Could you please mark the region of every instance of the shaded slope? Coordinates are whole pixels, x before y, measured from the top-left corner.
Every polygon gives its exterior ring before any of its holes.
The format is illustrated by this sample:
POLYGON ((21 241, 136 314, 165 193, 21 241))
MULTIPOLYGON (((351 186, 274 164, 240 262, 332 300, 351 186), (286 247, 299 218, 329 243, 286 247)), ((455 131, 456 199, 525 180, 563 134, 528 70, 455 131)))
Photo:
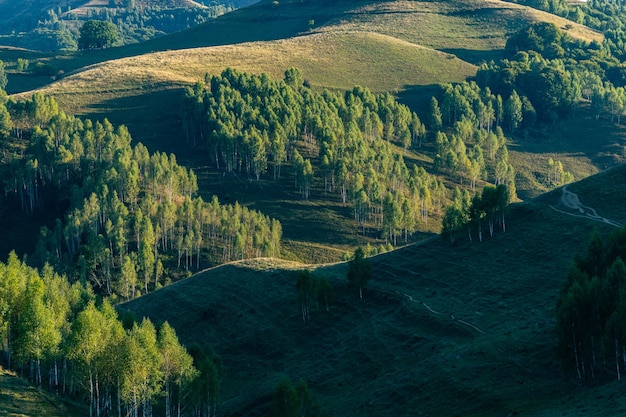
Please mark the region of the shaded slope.
POLYGON ((86 407, 62 401, 59 397, 35 387, 25 380, 5 371, 0 368, 0 416, 41 417, 39 416, 54 417, 63 417, 84 415, 88 413, 86 407))
MULTIPOLYGON (((224 360, 223 412, 238 415, 267 415, 272 390, 283 375, 306 380, 319 403, 331 414, 345 416, 452 415, 621 415, 626 409, 626 401, 615 395, 619 387, 611 384, 593 389, 576 387, 562 372, 555 354, 554 309, 558 292, 573 255, 583 250, 594 225, 606 234, 612 226, 559 213, 550 206, 568 209, 560 204, 561 189, 527 203, 511 207, 506 233, 480 243, 462 242, 453 247, 440 238, 371 259, 375 274, 362 302, 345 285, 345 264, 320 267, 314 273, 330 275, 338 296, 329 313, 313 310, 311 323, 302 324, 294 286, 296 265, 255 261, 224 266, 198 275, 122 306, 157 322, 169 320, 185 343, 197 342, 211 344, 224 360)), ((625 165, 567 187, 586 205, 593 206, 599 215, 625 223, 626 171, 625 165)))

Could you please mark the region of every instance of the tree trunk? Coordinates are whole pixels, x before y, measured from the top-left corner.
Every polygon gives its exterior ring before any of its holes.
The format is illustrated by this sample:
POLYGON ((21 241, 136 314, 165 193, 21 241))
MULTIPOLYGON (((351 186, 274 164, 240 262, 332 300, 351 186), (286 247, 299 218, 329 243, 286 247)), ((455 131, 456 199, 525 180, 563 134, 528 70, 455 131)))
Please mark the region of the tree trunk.
POLYGON ((620 381, 621 381, 620 365, 619 364, 620 359, 619 350, 619 346, 617 338, 615 338, 615 356, 616 366, 617 380, 620 381))

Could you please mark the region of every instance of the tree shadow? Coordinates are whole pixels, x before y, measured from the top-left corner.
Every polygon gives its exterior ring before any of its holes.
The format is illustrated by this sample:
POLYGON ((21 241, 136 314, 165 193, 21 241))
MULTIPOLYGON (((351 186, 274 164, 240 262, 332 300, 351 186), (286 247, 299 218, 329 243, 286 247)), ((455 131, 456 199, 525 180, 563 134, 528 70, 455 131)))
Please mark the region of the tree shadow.
POLYGON ((462 60, 478 66, 483 62, 496 61, 506 58, 509 55, 503 50, 476 50, 470 49, 459 48, 455 49, 444 49, 441 51, 452 54, 456 56, 462 60))

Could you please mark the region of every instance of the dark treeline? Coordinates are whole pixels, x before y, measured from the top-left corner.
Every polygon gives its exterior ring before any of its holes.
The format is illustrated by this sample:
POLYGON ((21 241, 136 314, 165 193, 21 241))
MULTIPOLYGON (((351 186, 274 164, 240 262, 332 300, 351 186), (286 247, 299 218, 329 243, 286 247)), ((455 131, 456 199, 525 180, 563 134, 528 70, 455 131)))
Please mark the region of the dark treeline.
POLYGON ((33 266, 53 265, 56 271, 67 275, 70 280, 80 280, 91 285, 96 292, 130 299, 161 286, 182 273, 176 271, 204 268, 227 261, 252 257, 279 255, 282 230, 279 222, 237 204, 222 206, 215 197, 209 203, 196 196, 197 182, 193 172, 177 164, 175 156, 158 152, 151 154, 141 143, 131 147, 131 137, 124 126, 114 128, 108 121, 94 122, 69 116, 58 110, 54 100, 37 93, 31 99, 18 102, 10 101, 0 106, 0 120, 4 120, 4 127, 0 131, 24 145, 18 152, 5 149, 4 196, 7 204, 18 204, 24 212, 31 213, 36 207, 45 206, 63 213, 52 228, 42 227, 35 253, 28 257, 33 266))
POLYGON ((570 267, 557 304, 557 315, 559 338, 559 353, 565 367, 575 372, 578 379, 582 381, 602 381, 612 374, 620 381, 626 369, 626 267, 623 261, 626 257, 626 228, 614 230, 605 240, 601 237, 597 229, 593 233, 585 253, 577 256, 570 267))
POLYGON ((210 157, 217 169, 246 174, 253 181, 265 176, 277 181, 284 174, 283 166, 288 165, 296 188, 305 199, 310 197, 314 180, 325 195, 333 196, 353 208, 354 217, 364 233, 375 231, 394 245, 400 237, 407 238, 424 224, 433 213, 440 213, 448 196, 442 181, 425 169, 444 173, 473 188, 478 180, 492 178, 495 184, 506 183, 514 196, 514 171, 509 163, 503 131, 498 128, 503 119, 494 117, 495 96, 473 83, 444 86, 443 111, 435 98, 433 112, 439 112, 439 122, 429 121, 436 140, 437 152, 434 166, 407 165, 399 149, 419 149, 428 138, 426 128, 418 116, 388 94, 375 94, 359 86, 347 92, 314 92, 304 83, 299 70, 291 68, 286 71, 284 80, 274 80, 265 74, 259 76, 228 69, 218 76, 209 76, 186 91, 182 108, 184 128, 189 141, 208 145, 210 157), (462 103, 454 102, 459 96, 462 103))
POLYGON ((159 415, 206 417, 214 416, 219 398, 219 376, 220 360, 212 351, 195 346, 188 351, 181 345, 173 328, 166 321, 157 329, 151 321, 145 318, 138 324, 129 315, 122 321, 108 300, 97 302, 92 292, 77 282, 71 285, 66 278, 57 274, 48 265, 40 271, 28 266, 11 253, 6 264, 0 262, 0 352, 3 367, 15 370, 35 384, 63 396, 88 403, 90 416, 153 416, 153 409, 157 409, 159 415))

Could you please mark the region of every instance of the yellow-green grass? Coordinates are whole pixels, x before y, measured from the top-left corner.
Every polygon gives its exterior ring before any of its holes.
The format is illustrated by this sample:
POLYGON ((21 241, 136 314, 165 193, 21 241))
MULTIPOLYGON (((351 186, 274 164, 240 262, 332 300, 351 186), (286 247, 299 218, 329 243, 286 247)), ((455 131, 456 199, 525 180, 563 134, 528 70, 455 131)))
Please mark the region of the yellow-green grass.
MULTIPOLYGON (((279 265, 231 264, 202 273, 119 307, 133 311, 137 317, 149 317, 158 324, 169 320, 184 343, 210 344, 223 359, 222 412, 234 415, 268 415, 272 392, 280 378, 305 379, 321 407, 330 415, 357 416, 435 415, 440 416, 498 416, 509 415, 570 416, 591 415, 618 416, 626 412, 626 401, 617 382, 593 388, 581 386, 562 370, 556 353, 555 304, 572 257, 584 249, 594 226, 606 235, 613 229, 608 225, 559 212, 560 189, 512 208, 507 217, 507 232, 471 244, 464 238, 454 246, 447 240, 435 238, 425 243, 371 258, 374 274, 360 302, 356 291, 345 286, 346 264, 319 267, 291 264, 283 270, 279 265), (329 313, 313 305, 309 324, 302 323, 294 279, 299 268, 311 268, 315 274, 329 276, 337 295, 329 313)), ((601 215, 626 224, 626 167, 622 166, 567 187, 601 215)))
POLYGON ((557 16, 520 5, 496 0, 487 0, 473 1, 434 2, 420 1, 400 1, 369 3, 360 8, 356 8, 326 25, 324 30, 334 31, 339 29, 346 30, 372 31, 393 36, 407 41, 441 50, 464 51, 462 50, 485 51, 503 49, 507 38, 510 34, 533 22, 540 21, 547 21, 555 24, 575 38, 589 41, 603 39, 602 34, 557 16))
POLYGON ((69 417, 80 416, 88 414, 86 407, 79 406, 75 404, 64 401, 49 392, 35 388, 25 380, 12 373, 0 368, 0 416, 21 417, 38 417, 42 416, 51 417, 69 417))
POLYGON ((256 42, 233 45, 162 52, 115 60, 92 66, 52 84, 43 91, 54 96, 64 108, 79 113, 85 113, 89 106, 109 99, 144 93, 157 89, 189 85, 203 78, 206 73, 218 74, 227 67, 233 67, 243 71, 258 73, 265 72, 276 78, 282 78, 285 69, 292 66, 300 68, 304 77, 314 85, 347 90, 355 85, 361 85, 375 91, 397 91, 407 85, 414 85, 461 81, 475 73, 475 67, 448 54, 415 45, 376 33, 337 33, 315 34, 278 41, 256 42))
POLYGON ((188 30, 138 44, 96 51, 87 51, 49 57, 49 62, 65 74, 99 62, 162 51, 283 39, 314 32, 374 32, 419 45, 452 51, 475 62, 491 57, 503 47, 508 35, 531 22, 541 20, 554 22, 574 37, 589 40, 602 40, 602 35, 570 21, 525 7, 495 0, 465 0, 445 2, 399 1, 376 3, 369 1, 340 1, 331 3, 313 0, 304 2, 298 1, 283 1, 276 5, 272 2, 266 1, 228 14, 188 30))

